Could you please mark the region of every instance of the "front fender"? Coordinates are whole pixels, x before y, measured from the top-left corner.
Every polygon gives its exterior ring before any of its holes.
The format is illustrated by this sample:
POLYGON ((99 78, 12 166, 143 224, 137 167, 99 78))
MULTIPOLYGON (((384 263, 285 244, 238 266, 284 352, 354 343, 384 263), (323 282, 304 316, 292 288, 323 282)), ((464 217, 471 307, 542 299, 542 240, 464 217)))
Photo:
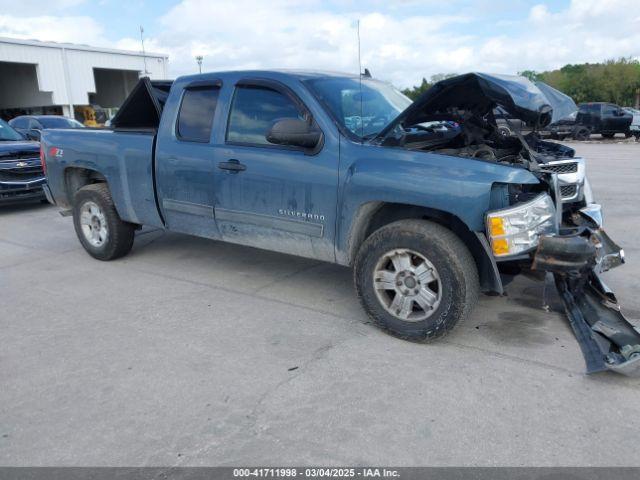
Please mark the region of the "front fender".
POLYGON ((427 208, 447 213, 461 220, 471 232, 484 232, 484 217, 490 206, 491 189, 494 183, 515 184, 536 184, 540 181, 530 172, 523 168, 507 166, 485 161, 421 152, 415 152, 397 148, 355 144, 345 141, 341 151, 341 160, 338 209, 337 252, 347 254, 350 235, 363 206, 374 204, 394 203, 427 208))

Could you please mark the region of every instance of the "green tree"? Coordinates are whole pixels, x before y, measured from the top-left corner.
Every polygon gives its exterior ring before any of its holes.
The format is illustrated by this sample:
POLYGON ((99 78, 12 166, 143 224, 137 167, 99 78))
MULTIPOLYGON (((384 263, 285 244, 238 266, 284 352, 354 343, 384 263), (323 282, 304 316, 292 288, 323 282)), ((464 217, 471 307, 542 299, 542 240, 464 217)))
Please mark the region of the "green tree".
POLYGON ((431 76, 428 82, 424 76, 420 85, 405 89, 402 92, 406 95, 413 100, 417 99, 420 95, 430 88, 433 84, 437 82, 458 75, 454 73, 439 73, 431 76))
MULTIPOLYGON (((565 93, 573 98, 576 103, 597 101, 610 102, 623 106, 638 105, 640 101, 640 62, 632 58, 608 59, 601 63, 568 64, 559 69, 542 72, 537 72, 533 70, 525 70, 518 73, 532 81, 542 81, 565 93)), ((429 81, 423 78, 421 84, 404 90, 405 94, 414 100, 436 82, 455 75, 454 74, 439 74, 431 76, 429 81)))
POLYGON ((541 74, 539 74, 533 70, 525 70, 521 72, 518 72, 518 75, 528 78, 531 81, 536 81, 540 80, 539 75, 541 74))

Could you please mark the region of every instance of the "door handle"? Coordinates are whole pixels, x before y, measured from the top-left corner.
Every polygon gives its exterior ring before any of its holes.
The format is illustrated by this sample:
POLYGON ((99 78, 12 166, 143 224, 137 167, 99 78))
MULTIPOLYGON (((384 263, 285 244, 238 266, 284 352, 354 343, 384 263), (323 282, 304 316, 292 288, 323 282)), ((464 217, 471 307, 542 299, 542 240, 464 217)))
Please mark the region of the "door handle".
POLYGON ((246 170, 246 166, 235 159, 231 159, 226 162, 218 162, 218 168, 229 171, 232 173, 237 173, 246 170))

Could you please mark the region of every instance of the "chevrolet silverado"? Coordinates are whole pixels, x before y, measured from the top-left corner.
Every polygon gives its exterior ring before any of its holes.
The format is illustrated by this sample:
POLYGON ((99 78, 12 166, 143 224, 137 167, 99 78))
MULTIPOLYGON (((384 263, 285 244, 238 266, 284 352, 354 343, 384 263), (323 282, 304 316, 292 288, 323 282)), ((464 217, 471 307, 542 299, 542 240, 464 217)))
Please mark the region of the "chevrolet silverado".
POLYGON ((585 174, 586 162, 566 146, 541 140, 535 132, 576 110, 573 100, 543 83, 532 83, 523 77, 470 73, 438 82, 413 103, 393 87, 370 77, 312 72, 241 71, 199 74, 170 81, 140 80, 106 130, 43 130, 41 155, 49 184, 44 188, 50 201, 72 212, 77 237, 88 253, 99 260, 113 260, 131 251, 135 231, 144 225, 353 266, 355 287, 364 310, 383 329, 404 339, 424 341, 443 336, 468 315, 481 291, 503 293, 502 270, 522 268, 552 273, 590 372, 610 370, 631 375, 640 372, 640 332, 622 316, 614 294, 603 283, 599 274, 624 262, 623 252, 603 231, 600 205, 596 204, 585 174), (506 136, 499 133, 493 111, 496 107, 531 126, 531 133, 506 136), (445 121, 456 128, 436 128, 445 121))

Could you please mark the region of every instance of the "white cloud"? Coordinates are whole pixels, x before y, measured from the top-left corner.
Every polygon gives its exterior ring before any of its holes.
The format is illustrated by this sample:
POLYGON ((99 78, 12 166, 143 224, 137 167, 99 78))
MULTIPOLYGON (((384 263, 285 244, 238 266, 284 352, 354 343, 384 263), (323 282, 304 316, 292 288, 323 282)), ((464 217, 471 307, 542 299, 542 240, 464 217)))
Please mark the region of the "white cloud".
POLYGON ((628 14, 638 6, 634 0, 573 0, 567 9, 553 12, 543 3, 531 7, 528 17, 515 21, 510 19, 504 26, 511 33, 506 36, 498 26, 494 35, 475 35, 472 22, 477 20, 465 9, 454 15, 428 15, 429 7, 420 16, 401 16, 397 7, 392 14, 375 11, 377 4, 369 5, 371 11, 355 10, 346 14, 333 13, 319 2, 274 0, 270 2, 183 0, 161 18, 162 33, 154 39, 154 48, 170 53, 170 70, 176 74, 196 72, 195 55, 204 55, 204 67, 208 70, 244 68, 306 68, 357 71, 356 19, 361 19, 362 61, 375 75, 403 87, 418 83, 422 77, 441 72, 489 71, 512 73, 526 69, 545 70, 572 63, 640 54, 640 23, 628 14))
POLYGON ((84 16, 37 16, 24 18, 12 15, 0 14, 0 36, 5 36, 23 39, 34 39, 42 41, 68 42, 86 44, 88 39, 87 32, 91 32, 90 39, 92 45, 105 46, 110 43, 103 36, 104 29, 97 21, 90 17, 84 16))
POLYGON ((17 16, 19 15, 28 16, 36 12, 43 12, 41 11, 53 12, 68 9, 84 3, 86 0, 4 0, 0 0, 0 11, 2 14, 9 15, 13 14, 17 16))
MULTIPOLYGON (((245 0, 208 2, 204 0, 183 0, 160 19, 162 33, 152 39, 157 48, 170 54, 170 70, 176 74, 196 71, 195 55, 204 55, 204 68, 210 70, 249 68, 304 68, 358 72, 356 20, 361 19, 362 64, 375 74, 405 86, 419 80, 425 71, 431 71, 446 48, 463 49, 462 40, 466 38, 444 32, 445 27, 469 22, 468 17, 457 15, 413 16, 402 18, 376 12, 353 11, 347 14, 334 13, 324 7, 321 2, 285 1, 256 2, 245 0)), ((456 51, 456 57, 468 54, 466 50, 456 51)), ((454 67, 464 67, 463 62, 458 61, 454 67)))
MULTIPOLYGON (((268 2, 245 0, 182 0, 157 19, 159 33, 145 41, 147 51, 168 53, 170 72, 173 76, 197 72, 196 55, 204 55, 203 68, 209 71, 229 69, 267 68, 307 68, 357 72, 356 19, 361 20, 362 62, 376 77, 386 79, 402 87, 419 83, 422 77, 438 73, 477 71, 512 73, 526 69, 542 70, 556 68, 568 63, 593 62, 620 56, 638 56, 640 52, 640 20, 636 0, 574 0, 564 9, 556 10, 541 0, 518 18, 511 16, 495 19, 495 25, 482 24, 483 13, 491 4, 478 0, 475 5, 450 8, 451 14, 430 14, 437 7, 439 12, 445 11, 442 2, 434 1, 425 4, 409 0, 387 7, 387 2, 376 0, 367 4, 351 1, 342 2, 342 14, 319 0, 272 0, 268 2)), ((87 43, 86 32, 91 31, 91 43, 139 51, 139 38, 126 38, 110 42, 105 41, 106 31, 91 17, 41 16, 18 19, 0 9, 0 34, 60 41, 87 43)), ((67 8, 80 0, 50 0, 56 8, 67 8)), ((491 13, 494 19, 497 14, 495 8, 491 13)))

